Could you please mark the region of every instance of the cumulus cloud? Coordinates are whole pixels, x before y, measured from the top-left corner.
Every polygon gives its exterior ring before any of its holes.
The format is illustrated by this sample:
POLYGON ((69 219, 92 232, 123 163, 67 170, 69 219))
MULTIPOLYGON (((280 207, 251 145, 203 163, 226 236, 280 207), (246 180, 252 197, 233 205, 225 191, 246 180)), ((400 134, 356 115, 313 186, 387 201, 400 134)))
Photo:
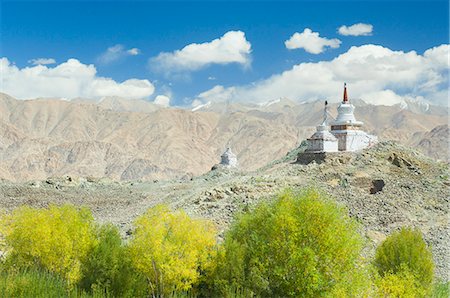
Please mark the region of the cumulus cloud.
POLYGON ((140 54, 140 50, 137 48, 132 48, 128 50, 127 49, 127 53, 130 55, 135 56, 139 54, 140 54))
POLYGON ((115 46, 110 47, 103 53, 98 57, 98 62, 102 64, 108 64, 118 60, 127 56, 135 56, 139 54, 140 50, 137 48, 132 48, 127 50, 124 46, 120 44, 113 45, 115 46))
POLYGON ((56 63, 55 59, 51 58, 38 58, 34 59, 28 60, 28 63, 35 65, 45 65, 54 64, 56 63))
POLYGON ((373 26, 370 24, 359 23, 349 26, 344 25, 338 28, 338 33, 345 36, 366 36, 371 35, 373 30, 373 26))
POLYGON ((286 48, 291 50, 296 49, 303 48, 306 52, 314 54, 319 54, 325 51, 326 47, 334 48, 338 48, 342 42, 338 39, 328 39, 320 36, 318 32, 313 32, 311 29, 307 28, 301 33, 296 32, 289 39, 285 41, 286 48))
MULTIPOLYGON (((403 103, 405 99, 405 98, 397 94, 393 91, 388 89, 385 90, 369 92, 365 94, 364 95, 364 100, 369 103, 374 103, 378 105, 384 105, 389 106, 403 103)), ((410 99, 409 95, 406 99, 410 99)))
POLYGON ((229 31, 222 36, 209 42, 205 42, 200 44, 194 43, 190 44, 179 50, 172 52, 163 52, 149 60, 150 67, 158 71, 170 73, 196 71, 212 64, 226 64, 235 63, 247 66, 250 64, 251 43, 247 40, 243 31, 229 31))
POLYGON ((203 103, 211 101, 216 102, 221 102, 228 101, 236 97, 236 87, 231 87, 225 88, 225 87, 221 85, 217 85, 212 88, 206 91, 199 94, 196 99, 198 103, 203 103))
POLYGON ((283 97, 299 101, 309 101, 321 99, 326 99, 339 102, 343 81, 348 83, 350 98, 360 98, 370 103, 388 105, 396 104, 408 99, 414 99, 441 105, 448 105, 448 95, 449 65, 448 56, 450 45, 446 44, 429 49, 421 55, 413 51, 407 52, 395 51, 382 46, 369 44, 351 47, 348 51, 329 61, 323 61, 311 63, 301 63, 284 72, 272 76, 264 80, 248 85, 225 88, 221 86, 217 86, 200 94, 196 99, 202 102, 231 100, 232 101, 248 101, 256 103, 265 102, 283 97))
POLYGON ((159 95, 154 99, 154 103, 161 106, 165 107, 169 107, 170 105, 170 98, 168 96, 164 95, 159 95))
POLYGON ((201 106, 203 104, 205 104, 199 99, 195 99, 191 102, 191 106, 194 108, 201 106))
POLYGON ((105 96, 117 96, 129 98, 146 98, 153 94, 154 90, 153 84, 147 80, 131 79, 121 82, 117 82, 110 78, 102 77, 97 76, 97 72, 94 65, 87 65, 82 63, 76 59, 70 59, 54 67, 49 67, 42 65, 27 67, 21 69, 14 65, 6 58, 0 58, 0 68, 2 72, 0 91, 21 99, 41 97, 50 97, 73 98, 77 97, 94 98, 99 98, 105 96))

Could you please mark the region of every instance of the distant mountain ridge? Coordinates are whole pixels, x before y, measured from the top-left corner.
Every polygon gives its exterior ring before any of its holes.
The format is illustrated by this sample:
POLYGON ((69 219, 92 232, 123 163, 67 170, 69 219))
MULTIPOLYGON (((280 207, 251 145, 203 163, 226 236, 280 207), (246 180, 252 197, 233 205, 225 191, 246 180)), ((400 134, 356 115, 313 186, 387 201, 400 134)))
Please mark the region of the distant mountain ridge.
MULTIPOLYGON (((212 103, 195 111, 178 108, 166 108, 144 100, 131 100, 115 97, 105 98, 98 102, 81 99, 71 101, 54 99, 17 100, 5 94, 0 94, 0 178, 16 181, 30 180, 63 175, 106 177, 119 180, 150 179, 163 179, 199 175, 206 172, 220 159, 220 155, 227 146, 231 146, 236 154, 243 170, 254 170, 284 155, 310 135, 321 121, 323 112, 323 102, 316 102, 298 104, 287 99, 282 99, 263 105, 256 105, 240 103, 212 103)), ((448 160, 448 144, 442 140, 448 132, 447 116, 449 109, 430 106, 424 108, 411 102, 408 106, 375 106, 355 100, 355 116, 364 122, 366 130, 382 139, 394 139, 406 145, 416 147, 434 158, 448 160)), ((330 113, 335 114, 337 104, 330 104, 330 113)))

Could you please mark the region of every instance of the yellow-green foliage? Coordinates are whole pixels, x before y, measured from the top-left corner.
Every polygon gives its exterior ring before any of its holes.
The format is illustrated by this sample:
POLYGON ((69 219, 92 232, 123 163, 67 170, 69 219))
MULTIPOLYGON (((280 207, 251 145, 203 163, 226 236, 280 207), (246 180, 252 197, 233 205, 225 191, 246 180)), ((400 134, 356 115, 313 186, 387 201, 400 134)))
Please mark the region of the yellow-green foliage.
POLYGON ((43 272, 35 270, 24 270, 26 271, 10 272, 0 272, 0 297, 63 297, 68 296, 69 290, 67 287, 67 282, 63 279, 61 277, 55 276, 47 272, 43 272))
MULTIPOLYGON (((96 289, 91 293, 87 293, 76 287, 69 285, 66 280, 61 277, 45 271, 34 268, 31 269, 19 270, 12 272, 4 272, 0 271, 0 297, 17 298, 47 298, 51 297, 78 298, 98 298, 113 297, 104 289, 96 289)), ((130 296, 133 297, 145 297, 143 296, 130 296)), ((118 298, 123 296, 114 296, 118 298)))
POLYGON ((407 266, 403 265, 397 273, 388 272, 381 278, 377 281, 378 293, 378 297, 393 297, 412 298, 425 297, 427 296, 427 292, 422 286, 419 282, 417 276, 414 275, 407 266))
POLYGON ((6 246, 5 240, 4 238, 4 234, 2 233, 1 226, 1 221, 5 216, 7 213, 6 211, 1 208, 0 209, 0 251, 4 251, 6 246))
POLYGON ((416 278, 420 288, 418 293, 420 294, 422 290, 427 292, 431 290, 434 274, 434 264, 431 251, 427 246, 420 231, 409 228, 402 228, 401 230, 392 234, 377 248, 375 260, 375 265, 382 279, 387 275, 396 275, 400 277, 407 273, 408 279, 412 276, 416 278))
POLYGON ((78 285, 88 292, 92 292, 98 289, 103 289, 115 297, 142 297, 146 296, 147 285, 145 279, 135 272, 132 267, 130 258, 126 247, 122 242, 118 229, 111 224, 101 225, 97 231, 97 243, 88 256, 82 267, 83 276, 78 285))
POLYGON ((450 283, 449 281, 445 282, 439 281, 435 283, 433 287, 433 291, 431 297, 436 298, 446 298, 450 297, 450 283))
POLYGON ((78 281, 81 276, 81 264, 94 244, 95 238, 93 231, 93 218, 90 211, 84 208, 78 209, 69 205, 59 206, 51 206, 47 209, 36 209, 25 206, 16 209, 10 214, 3 217, 1 224, 1 232, 5 236, 8 254, 8 263, 16 267, 40 267, 59 274, 71 283, 78 281))
POLYGON ((215 248, 215 230, 210 222, 192 219, 183 211, 171 212, 165 205, 159 205, 149 210, 135 221, 135 232, 129 248, 132 261, 137 270, 147 277, 152 294, 158 296, 189 290, 199 280, 200 272, 210 265, 210 260, 215 248))
POLYGON ((255 295, 265 297, 318 297, 327 295, 337 297, 353 296, 362 297, 370 287, 370 280, 361 257, 361 250, 363 246, 363 239, 358 233, 358 224, 347 215, 346 211, 316 191, 310 190, 297 194, 287 191, 271 204, 260 204, 254 211, 241 216, 226 235, 224 244, 217 257, 217 267, 211 275, 213 287, 223 295, 231 288, 243 289, 247 292, 252 291, 255 295))

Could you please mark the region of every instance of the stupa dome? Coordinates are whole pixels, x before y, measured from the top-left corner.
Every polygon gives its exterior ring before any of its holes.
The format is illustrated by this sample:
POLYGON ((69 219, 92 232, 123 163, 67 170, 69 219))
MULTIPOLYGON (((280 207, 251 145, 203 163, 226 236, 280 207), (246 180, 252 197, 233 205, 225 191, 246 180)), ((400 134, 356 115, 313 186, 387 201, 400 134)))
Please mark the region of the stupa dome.
POLYGON ((355 107, 350 103, 348 99, 347 92, 346 84, 344 84, 344 93, 343 100, 340 104, 337 109, 338 114, 335 121, 331 124, 334 125, 343 125, 362 126, 364 122, 358 121, 356 120, 354 114, 355 107))

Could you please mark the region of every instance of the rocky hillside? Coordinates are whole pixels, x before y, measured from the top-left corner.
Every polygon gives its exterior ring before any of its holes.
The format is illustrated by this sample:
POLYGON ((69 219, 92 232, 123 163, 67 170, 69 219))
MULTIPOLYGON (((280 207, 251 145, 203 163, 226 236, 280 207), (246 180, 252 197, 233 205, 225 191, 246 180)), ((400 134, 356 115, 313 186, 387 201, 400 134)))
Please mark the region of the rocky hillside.
MULTIPOLYGON (((310 136, 322 117, 323 102, 299 104, 284 99, 262 105, 228 104, 220 103, 207 105, 194 111, 178 108, 163 108, 146 101, 109 97, 97 102, 79 98, 72 101, 53 99, 18 100, 0 93, 0 178, 16 181, 24 181, 64 175, 106 177, 116 180, 142 179, 146 180, 188 177, 199 175, 208 171, 219 159, 221 153, 229 145, 237 155, 243 170, 254 170, 275 159, 280 158, 306 138, 310 136)), ((357 108, 355 113, 357 118, 365 122, 368 131, 379 136, 381 140, 393 139, 408 145, 416 146, 435 158, 448 159, 448 151, 442 139, 448 131, 446 109, 418 105, 385 107, 368 105, 361 101, 353 101, 357 108)), ((330 111, 335 114, 336 104, 330 106, 330 111)))
POLYGON ((0 183, 0 205, 9 210, 24 204, 35 206, 45 206, 51 203, 61 204, 68 202, 89 207, 100 222, 111 222, 121 227, 124 235, 130 230, 133 219, 150 207, 162 202, 170 205, 174 208, 182 208, 194 216, 212 219, 222 231, 227 228, 236 213, 252 208, 259 201, 272 199, 276 194, 289 187, 294 190, 312 186, 322 190, 348 209, 351 215, 361 223, 368 240, 368 254, 373 254, 375 245, 379 243, 391 232, 403 226, 417 226, 424 234, 426 240, 432 247, 434 258, 437 264, 436 273, 445 280, 450 280, 450 252, 449 199, 450 173, 448 163, 435 161, 417 151, 392 142, 383 142, 373 148, 357 153, 343 153, 327 155, 324 161, 305 164, 302 157, 297 161, 297 152, 302 151, 301 147, 255 171, 247 172, 220 169, 208 172, 202 176, 164 181, 114 181, 108 178, 78 177, 70 176, 23 183, 4 181, 0 183))

